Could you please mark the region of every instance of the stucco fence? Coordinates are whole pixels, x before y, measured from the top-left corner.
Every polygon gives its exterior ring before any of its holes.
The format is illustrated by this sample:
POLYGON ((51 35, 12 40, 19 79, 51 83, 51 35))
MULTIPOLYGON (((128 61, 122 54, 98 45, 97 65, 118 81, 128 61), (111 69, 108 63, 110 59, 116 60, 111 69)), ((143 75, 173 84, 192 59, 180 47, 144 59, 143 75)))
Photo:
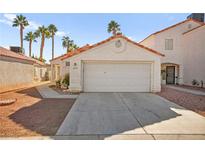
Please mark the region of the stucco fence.
POLYGON ((14 88, 29 84, 33 82, 33 66, 32 62, 28 61, 15 59, 1 56, 0 59, 0 92, 6 91, 14 88))

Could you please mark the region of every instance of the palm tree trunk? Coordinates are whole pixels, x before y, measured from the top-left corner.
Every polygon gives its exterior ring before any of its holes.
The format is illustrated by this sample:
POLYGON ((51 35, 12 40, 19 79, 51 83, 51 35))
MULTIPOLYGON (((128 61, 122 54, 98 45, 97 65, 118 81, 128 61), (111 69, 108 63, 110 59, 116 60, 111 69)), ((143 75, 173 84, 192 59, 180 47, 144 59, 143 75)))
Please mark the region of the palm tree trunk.
POLYGON ((113 30, 113 34, 115 37, 116 33, 116 30, 113 30))
POLYGON ((31 57, 31 51, 32 53, 31 49, 32 45, 32 40, 30 40, 29 45, 29 57, 31 57))
POLYGON ((41 43, 40 52, 40 60, 43 61, 43 51, 45 38, 44 33, 42 33, 41 43))
POLYGON ((67 54, 69 51, 69 45, 67 48, 67 54))
POLYGON ((54 59, 54 35, 52 33, 52 59, 54 59))
POLYGON ((21 51, 23 54, 23 27, 24 26, 20 25, 20 43, 21 51))

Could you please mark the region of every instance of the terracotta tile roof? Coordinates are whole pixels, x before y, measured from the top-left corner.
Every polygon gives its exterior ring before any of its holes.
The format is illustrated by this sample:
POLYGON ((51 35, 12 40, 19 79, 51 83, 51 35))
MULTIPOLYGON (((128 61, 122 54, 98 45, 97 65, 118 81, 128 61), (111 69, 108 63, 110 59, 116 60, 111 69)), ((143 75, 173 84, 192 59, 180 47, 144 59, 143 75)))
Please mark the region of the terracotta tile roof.
POLYGON ((34 61, 35 61, 36 64, 43 66, 47 65, 43 62, 34 58, 30 58, 34 61))
POLYGON ((203 25, 205 23, 203 22, 198 21, 194 19, 189 18, 191 19, 187 19, 174 25, 170 26, 166 28, 156 32, 152 34, 151 34, 141 41, 139 43, 143 42, 145 40, 153 35, 155 35, 159 33, 163 32, 170 29, 180 25, 189 21, 192 21, 201 24, 199 25, 203 25))
POLYGON ((50 62, 56 60, 60 58, 62 58, 67 55, 67 54, 67 53, 60 56, 54 58, 50 60, 50 62))
POLYGON ((194 30, 199 28, 205 26, 205 24, 204 24, 202 25, 201 25, 190 30, 183 33, 183 35, 192 31, 194 31, 194 30))
POLYGON ((88 44, 71 52, 67 53, 66 55, 61 58, 61 60, 64 60, 65 59, 73 56, 86 51, 89 49, 91 49, 98 46, 108 42, 114 39, 118 38, 122 38, 131 43, 139 47, 146 49, 148 51, 161 56, 163 56, 165 55, 157 51, 150 48, 144 46, 138 43, 133 41, 126 37, 121 34, 117 34, 119 35, 113 36, 107 39, 93 45, 88 45, 88 44))
POLYGON ((32 58, 31 58, 19 53, 16 53, 7 49, 0 46, 0 56, 11 57, 12 58, 28 61, 33 63, 36 61, 32 60, 32 58))

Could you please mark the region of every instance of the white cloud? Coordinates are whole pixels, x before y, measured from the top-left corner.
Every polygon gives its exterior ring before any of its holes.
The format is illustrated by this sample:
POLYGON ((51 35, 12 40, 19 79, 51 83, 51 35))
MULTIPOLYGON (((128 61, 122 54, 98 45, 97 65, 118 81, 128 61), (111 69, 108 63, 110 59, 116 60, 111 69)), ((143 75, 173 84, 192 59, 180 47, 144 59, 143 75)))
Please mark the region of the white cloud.
MULTIPOLYGON (((3 23, 8 25, 12 27, 13 21, 16 16, 16 14, 9 14, 5 13, 4 15, 3 13, 3 17, 4 18, 0 19, 0 23, 3 23)), ((38 28, 38 27, 42 26, 42 25, 32 20, 29 20, 27 19, 29 23, 29 27, 28 25, 25 30, 37 30, 38 28)), ((56 36, 61 37, 69 33, 67 33, 63 31, 57 31, 56 34, 56 36)), ((17 26, 16 28, 18 28, 17 26)))
POLYGON ((2 19, 0 19, 0 22, 6 24, 10 26, 12 26, 12 22, 8 20, 2 19))
MULTIPOLYGON (((16 14, 4 14, 3 16, 5 17, 2 19, 0 19, 0 22, 6 24, 10 26, 12 26, 14 18, 16 17, 16 14)), ((34 21, 28 20, 29 24, 29 26, 27 28, 31 30, 35 30, 40 26, 42 25, 34 21)))
POLYGON ((16 14, 4 14, 3 16, 10 21, 14 21, 13 20, 16 16, 16 14))
POLYGON ((66 35, 67 33, 63 31, 57 31, 56 33, 56 37, 57 36, 61 37, 66 35))
POLYGON ((37 30, 39 26, 40 27, 42 25, 33 21, 27 21, 29 22, 29 26, 26 28, 33 30, 37 30))
POLYGON ((12 26, 12 23, 13 19, 17 16, 14 14, 4 14, 3 17, 4 15, 4 19, 0 19, 0 22, 6 24, 10 26, 12 26))

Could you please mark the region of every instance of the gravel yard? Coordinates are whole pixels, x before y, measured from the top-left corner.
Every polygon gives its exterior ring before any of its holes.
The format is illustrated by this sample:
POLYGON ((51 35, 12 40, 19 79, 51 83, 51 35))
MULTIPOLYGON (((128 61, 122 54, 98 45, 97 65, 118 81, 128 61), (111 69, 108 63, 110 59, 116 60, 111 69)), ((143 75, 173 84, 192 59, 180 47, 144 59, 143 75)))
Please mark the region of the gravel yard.
POLYGON ((29 88, 27 89, 23 89, 11 92, 4 93, 0 94, 0 99, 6 99, 17 98, 17 102, 13 104, 6 106, 0 106, 0 137, 13 137, 36 136, 41 136, 54 135, 72 106, 75 100, 63 99, 42 99, 38 91, 34 88, 29 88))
POLYGON ((189 93, 187 93, 166 87, 167 86, 162 86, 162 88, 161 92, 157 93, 156 94, 165 98, 179 105, 196 112, 203 116, 205 116, 205 96, 194 95, 189 93))

